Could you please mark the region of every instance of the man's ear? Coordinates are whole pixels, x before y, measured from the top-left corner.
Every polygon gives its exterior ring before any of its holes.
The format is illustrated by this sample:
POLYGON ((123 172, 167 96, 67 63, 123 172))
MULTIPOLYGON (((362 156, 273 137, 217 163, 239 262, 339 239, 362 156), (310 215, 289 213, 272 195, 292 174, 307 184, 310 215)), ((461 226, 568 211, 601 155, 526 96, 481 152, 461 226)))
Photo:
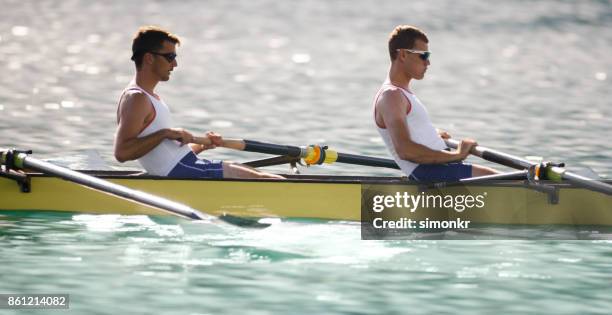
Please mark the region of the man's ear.
POLYGON ((395 58, 399 61, 404 62, 405 60, 405 50, 401 49, 400 48, 397 52, 397 58, 395 58))
POLYGON ((153 63, 153 59, 154 57, 153 55, 149 53, 145 53, 143 56, 143 63, 149 64, 149 65, 153 63))

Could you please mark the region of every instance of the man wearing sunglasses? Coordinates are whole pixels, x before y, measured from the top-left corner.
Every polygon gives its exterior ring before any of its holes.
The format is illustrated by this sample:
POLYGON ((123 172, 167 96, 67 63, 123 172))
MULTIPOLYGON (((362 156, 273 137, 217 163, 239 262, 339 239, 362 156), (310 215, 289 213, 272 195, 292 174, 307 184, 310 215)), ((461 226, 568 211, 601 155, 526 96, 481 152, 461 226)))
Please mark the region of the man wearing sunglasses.
POLYGON ((431 122, 425 107, 411 90, 410 86, 411 80, 422 80, 430 64, 429 58, 428 39, 424 32, 415 27, 406 25, 399 25, 391 32, 388 43, 391 64, 388 76, 375 97, 374 104, 374 118, 377 129, 383 139, 386 146, 403 172, 412 180, 427 182, 457 181, 463 178, 493 174, 498 172, 487 167, 462 163, 476 143, 473 139, 463 139, 457 150, 452 151, 448 149, 443 139, 451 137, 446 131, 438 131, 431 122))
POLYGON ((204 150, 214 148, 223 144, 222 136, 210 131, 203 137, 196 137, 190 132, 184 129, 174 127, 169 108, 154 91, 156 85, 161 81, 168 81, 172 72, 177 65, 176 46, 180 44, 179 38, 165 30, 154 26, 141 27, 134 38, 132 46, 132 58, 136 67, 136 75, 123 92, 120 98, 117 113, 118 128, 115 137, 115 157, 120 162, 136 159, 150 175, 166 176, 178 178, 283 178, 277 175, 260 172, 239 164, 220 161, 210 161, 195 156, 204 150))

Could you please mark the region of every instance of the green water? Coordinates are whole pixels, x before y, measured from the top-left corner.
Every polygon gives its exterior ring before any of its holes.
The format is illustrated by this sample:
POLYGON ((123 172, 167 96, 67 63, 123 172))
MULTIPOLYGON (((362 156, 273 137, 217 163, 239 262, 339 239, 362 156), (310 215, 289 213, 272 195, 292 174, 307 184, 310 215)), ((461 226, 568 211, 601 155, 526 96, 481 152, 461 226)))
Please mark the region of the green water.
MULTIPOLYGON (((70 159, 74 150, 97 150, 107 164, 119 166, 112 155, 118 95, 134 75, 129 51, 133 34, 140 25, 158 24, 183 37, 176 72, 156 90, 171 108, 176 124, 199 135, 210 129, 230 138, 243 138, 296 145, 325 144, 344 152, 389 157, 372 121, 372 100, 388 70, 386 39, 394 25, 408 23, 426 30, 433 55, 425 80, 414 82, 414 91, 425 104, 436 127, 448 130, 455 138, 474 137, 480 144, 520 156, 535 155, 573 167, 588 167, 602 175, 612 176, 612 141, 601 141, 612 135, 611 79, 612 75, 612 0, 430 1, 420 0, 288 1, 94 1, 2 0, 0 14, 0 68, 4 70, 0 93, 0 146, 33 149, 37 157, 70 159)), ((0 293, 70 293, 73 314, 399 314, 480 313, 559 314, 612 313, 612 244, 608 241, 361 241, 359 225, 321 222, 284 222, 264 230, 249 230, 179 221, 155 222, 146 217, 98 216, 0 213, 0 293)), ((305 173, 329 174, 400 175, 396 171, 349 166, 333 165, 301 169, 305 173)), ((216 148, 203 153, 203 158, 245 161, 261 157, 216 148)), ((12 311, 0 310, 0 314, 58 313, 63 311, 12 311)), ((467 161, 484 163, 472 157, 467 161)))
MULTIPOLYGON (((511 313, 574 314, 596 313, 607 314, 612 307, 610 292, 612 281, 612 241, 361 241, 359 224, 331 222, 279 222, 266 229, 247 229, 208 223, 198 223, 168 219, 161 222, 144 216, 90 215, 23 212, 3 213, 0 219, 0 293, 70 293, 70 311, 81 314, 324 314, 330 313, 351 314, 511 313)), ((46 314, 59 311, 31 310, 26 313, 46 314)), ((2 314, 24 314, 24 311, 2 310, 2 314)))

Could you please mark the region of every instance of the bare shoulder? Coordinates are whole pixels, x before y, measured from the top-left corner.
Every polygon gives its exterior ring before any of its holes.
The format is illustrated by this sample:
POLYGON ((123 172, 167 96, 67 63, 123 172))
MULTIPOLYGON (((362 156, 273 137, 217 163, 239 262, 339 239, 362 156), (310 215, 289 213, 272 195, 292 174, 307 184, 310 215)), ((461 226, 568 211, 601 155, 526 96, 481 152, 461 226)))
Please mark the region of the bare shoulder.
POLYGON ((134 90, 132 91, 127 91, 121 100, 120 105, 119 103, 120 109, 120 113, 134 112, 146 113, 152 110, 152 105, 151 105, 147 95, 143 91, 134 90))
POLYGON ((377 102, 376 106, 383 111, 388 110, 400 110, 405 111, 405 109, 408 105, 406 98, 403 93, 399 88, 393 87, 382 92, 377 102))
POLYGON ((131 91, 126 91, 122 98, 121 103, 123 106, 127 105, 129 106, 133 104, 143 104, 148 102, 148 98, 144 92, 137 90, 129 90, 131 91))

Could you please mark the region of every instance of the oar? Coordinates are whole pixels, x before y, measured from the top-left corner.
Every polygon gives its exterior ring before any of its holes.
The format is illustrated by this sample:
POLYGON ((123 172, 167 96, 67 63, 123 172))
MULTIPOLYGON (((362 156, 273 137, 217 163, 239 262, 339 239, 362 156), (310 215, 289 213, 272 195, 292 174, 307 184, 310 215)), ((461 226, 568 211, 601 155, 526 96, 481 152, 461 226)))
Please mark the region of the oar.
MULTIPOLYGON (((544 170, 545 178, 554 181, 561 181, 564 179, 577 185, 610 195, 612 195, 612 185, 596 180, 585 177, 568 171, 562 167, 552 166, 546 166, 544 170)), ((522 158, 481 146, 477 146, 472 149, 470 153, 489 161, 497 163, 517 169, 528 169, 539 165, 539 163, 532 162, 522 158)), ((457 148, 460 143, 453 139, 446 139, 445 142, 451 148, 457 148)))
POLYGON ((229 148, 242 151, 262 153, 302 158, 306 164, 310 165, 328 163, 326 164, 337 163, 352 164, 366 166, 400 169, 394 160, 376 157, 343 153, 332 150, 326 147, 316 146, 301 147, 268 143, 251 140, 235 139, 223 139, 224 142, 223 147, 229 148))
POLYGON ((186 205, 144 192, 136 190, 89 175, 69 169, 31 157, 24 153, 18 153, 14 154, 7 152, 2 152, 0 159, 1 164, 14 166, 20 169, 28 168, 59 177, 64 179, 93 189, 102 192, 131 201, 154 207, 176 216, 194 220, 211 220, 217 218, 225 222, 235 225, 254 227, 266 227, 270 225, 251 221, 245 224, 245 219, 238 219, 235 217, 226 215, 217 217, 203 213, 186 205))

